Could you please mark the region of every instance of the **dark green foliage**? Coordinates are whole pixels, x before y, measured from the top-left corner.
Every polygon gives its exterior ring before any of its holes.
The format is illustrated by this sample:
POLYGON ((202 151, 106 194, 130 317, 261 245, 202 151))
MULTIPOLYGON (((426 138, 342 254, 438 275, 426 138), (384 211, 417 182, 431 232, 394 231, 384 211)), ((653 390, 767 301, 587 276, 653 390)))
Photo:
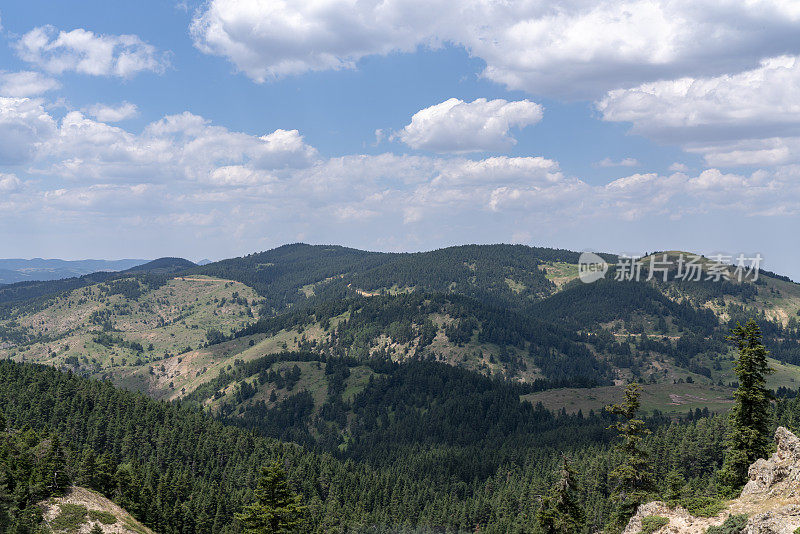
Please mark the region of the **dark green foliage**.
MULTIPOLYGON (((480 530, 488 533, 530 532, 540 508, 536 495, 548 495, 565 451, 569 453, 586 518, 583 533, 599 531, 611 522, 618 500, 616 467, 621 463, 621 451, 609 449, 608 416, 546 416, 541 420, 549 425, 529 435, 496 434, 497 438, 479 445, 417 440, 393 443, 396 433, 374 434, 373 454, 364 454, 362 461, 341 451, 342 459, 257 437, 247 430, 225 426, 190 408, 157 402, 101 383, 63 374, 51 368, 0 362, 0 404, 13 427, 33 426, 34 430, 6 434, 8 444, 0 448, 2 466, 26 467, 19 477, 0 467, 0 476, 7 478, 5 508, 15 521, 37 522, 28 504, 40 500, 29 495, 37 488, 17 481, 33 479, 33 454, 43 455, 51 444, 50 431, 58 434, 70 470, 81 485, 88 485, 127 505, 131 514, 163 534, 235 533, 233 514, 256 500, 251 488, 257 485, 259 467, 283 457, 289 483, 308 505, 308 531, 396 532, 400 528, 457 532, 480 530)), ((638 445, 650 462, 657 493, 667 492, 667 473, 674 471, 686 480, 685 497, 699 497, 712 486, 722 461, 726 417, 710 416, 687 424, 647 418, 644 424, 653 434, 643 436, 638 445)), ((385 414, 411 412, 403 405, 427 401, 425 396, 402 398, 414 390, 409 383, 383 399, 393 408, 385 414)), ((779 402, 775 409, 775 422, 793 428, 800 417, 800 399, 779 402)), ((419 420, 423 428, 441 424, 433 417, 419 420)), ((422 367, 408 377, 416 381, 424 372, 422 367)), ((459 387, 476 388, 463 378, 459 387)), ((338 441, 328 450, 340 450, 338 441)))
POLYGON ((217 262, 191 269, 188 274, 202 274, 239 281, 255 289, 266 301, 265 307, 268 313, 282 311, 289 306, 305 299, 304 294, 299 290, 305 286, 358 270, 367 269, 390 261, 397 255, 368 252, 337 246, 314 246, 302 244, 291 244, 282 246, 272 250, 217 262))
POLYGON ((706 534, 739 534, 743 531, 748 519, 748 515, 742 514, 740 515, 730 516, 724 521, 722 525, 709 527, 706 531, 706 534))
POLYGON ((689 496, 679 500, 678 504, 695 516, 700 517, 711 517, 716 515, 726 507, 724 502, 715 497, 709 496, 689 496))
MULTIPOLYGON (((463 341, 475 334, 477 341, 500 346, 508 355, 511 349, 517 349, 528 354, 549 380, 540 381, 538 389, 556 386, 590 386, 610 384, 612 369, 608 363, 596 357, 586 344, 596 340, 551 322, 507 309, 497 308, 473 299, 457 295, 436 295, 417 292, 395 296, 347 299, 327 302, 313 307, 273 317, 265 317, 233 335, 239 337, 262 333, 273 335, 282 330, 305 326, 316 322, 325 323, 348 312, 349 319, 340 322, 331 335, 331 341, 315 349, 337 356, 368 360, 372 357, 370 350, 376 339, 383 335, 389 336, 397 343, 411 343, 415 354, 419 355, 431 343, 438 329, 429 318, 433 314, 446 315, 455 319, 457 326, 450 328, 450 334, 463 341)), ((504 363, 509 370, 524 364, 518 356, 510 357, 504 363)))
MULTIPOLYGON (((404 254, 368 252, 337 246, 291 244, 265 252, 226 260, 195 268, 189 272, 233 279, 251 286, 265 298, 267 311, 280 312, 288 306, 307 300, 300 288, 313 284, 317 301, 353 296, 356 288, 376 292, 394 287, 405 288, 411 287, 424 292, 441 292, 467 295, 495 305, 522 307, 533 299, 553 292, 554 287, 538 266, 545 261, 577 263, 579 253, 565 250, 528 247, 520 245, 466 245, 427 252, 404 254), (524 288, 519 293, 512 290, 506 280, 512 280, 524 288)), ((615 256, 603 255, 609 261, 615 261, 615 256)))
POLYGON ((255 493, 256 501, 246 506, 242 513, 236 515, 236 519, 242 523, 247 534, 286 534, 300 531, 305 519, 306 506, 302 505, 302 498, 290 489, 283 467, 280 462, 276 461, 262 468, 255 493))
POLYGON ((44 488, 44 493, 48 495, 62 495, 69 486, 70 482, 70 478, 67 472, 65 454, 61 447, 59 435, 54 435, 51 439, 45 455, 37 464, 34 470, 34 482, 36 485, 44 488))
POLYGON ((639 534, 651 534, 669 523, 669 519, 665 517, 657 516, 648 516, 642 519, 642 527, 639 534))
POLYGON ((111 513, 106 511, 94 510, 89 510, 88 513, 90 519, 94 521, 99 521, 100 523, 109 525, 117 523, 117 518, 111 513))
POLYGON ((728 436, 724 467, 720 475, 720 482, 730 492, 743 485, 747 479, 747 470, 754 461, 767 455, 770 444, 769 431, 772 423, 769 410, 771 395, 766 388, 766 375, 772 372, 767 361, 767 351, 762 342, 762 334, 756 322, 751 320, 745 326, 737 325, 732 331, 730 338, 736 345, 740 355, 735 368, 739 384, 735 394, 735 402, 730 414, 730 428, 728 436))
POLYGON ((44 437, 33 430, 20 431, 6 430, 0 432, 0 532, 32 532, 40 520, 40 510, 34 505, 39 501, 61 493, 69 486, 70 481, 66 467, 65 455, 57 435, 44 437))
POLYGON ((67 503, 59 504, 59 511, 55 518, 50 523, 51 528, 58 532, 76 533, 85 524, 88 511, 86 506, 67 503))
POLYGON ((426 292, 455 293, 474 297, 487 304, 498 306, 525 307, 534 299, 551 294, 555 288, 538 265, 548 261, 574 263, 578 262, 579 253, 564 250, 530 247, 519 245, 464 245, 427 252, 397 255, 392 261, 380 266, 354 274, 348 282, 361 289, 375 291, 396 286, 402 288, 412 287, 426 292), (512 280, 519 289, 515 292, 506 280, 512 280))
POLYGON ((639 399, 641 390, 639 384, 633 383, 626 388, 625 397, 622 403, 616 404, 606 408, 620 419, 614 425, 622 441, 617 447, 622 459, 610 474, 615 483, 615 494, 618 499, 617 503, 616 518, 618 525, 622 526, 635 511, 638 506, 646 501, 647 495, 654 489, 651 460, 642 446, 643 437, 650 434, 650 430, 646 428, 643 420, 636 418, 640 405, 639 399))
MULTIPOLYGON (((543 407, 520 401, 520 395, 528 391, 528 386, 495 379, 437 362, 413 361, 403 364, 379 360, 365 362, 377 375, 348 403, 342 402, 343 382, 351 368, 365 363, 352 360, 305 353, 282 353, 247 362, 239 362, 188 398, 199 403, 233 383, 246 384, 256 376, 261 383, 279 379, 284 387, 292 372, 281 374, 270 370, 272 364, 283 361, 318 361, 325 364, 325 376, 329 379, 327 403, 322 407, 323 424, 312 417, 313 401, 309 392, 300 392, 273 407, 267 407, 265 403, 244 404, 238 414, 237 405, 223 407, 220 414, 230 423, 256 429, 265 435, 311 445, 333 440, 337 446, 346 440, 347 457, 382 462, 406 446, 454 445, 487 448, 485 466, 496 466, 497 458, 489 452, 499 443, 512 440, 531 445, 557 445, 560 439, 559 431, 569 427, 575 443, 597 438, 608 439, 607 420, 597 416, 589 418, 573 416, 555 417, 543 407)), ((244 399, 255 392, 252 386, 240 387, 234 395, 234 401, 244 399)))
POLYGON ((644 314, 658 317, 671 316, 678 326, 709 334, 719 325, 718 320, 710 310, 697 308, 688 303, 678 303, 670 299, 649 284, 632 282, 619 282, 611 280, 601 280, 592 284, 576 283, 565 290, 535 304, 532 308, 532 312, 539 317, 555 320, 576 328, 584 328, 593 325, 621 319, 630 319, 633 314, 644 314))
POLYGON ((576 477, 565 457, 559 473, 559 479, 551 491, 543 499, 537 518, 538 525, 544 534, 573 534, 581 530, 584 522, 584 513, 579 501, 579 495, 580 489, 577 484, 576 477))

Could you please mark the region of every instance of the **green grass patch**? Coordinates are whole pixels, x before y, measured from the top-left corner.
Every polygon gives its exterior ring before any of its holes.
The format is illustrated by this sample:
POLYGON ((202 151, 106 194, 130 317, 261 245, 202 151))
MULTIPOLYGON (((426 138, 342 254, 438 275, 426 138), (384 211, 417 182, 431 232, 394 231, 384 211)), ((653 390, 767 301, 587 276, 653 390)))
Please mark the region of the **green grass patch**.
MULTIPOLYGON (((669 416, 685 415, 689 410, 708 408, 711 412, 725 413, 733 406, 733 389, 707 384, 681 384, 642 384, 641 409, 648 412, 657 409, 669 416)), ((590 410, 599 411, 607 405, 620 402, 624 395, 625 386, 605 386, 594 388, 561 388, 523 395, 522 400, 528 400, 534 405, 541 401, 545 408, 552 410, 560 410, 563 406, 569 414, 582 410, 585 416, 590 410)))
POLYGON ((665 517, 659 516, 648 516, 642 519, 642 527, 639 534, 651 534, 656 531, 665 526, 669 523, 669 519, 665 517))
POLYGON ((60 511, 58 515, 50 522, 50 527, 57 532, 67 532, 71 533, 78 532, 85 523, 88 512, 86 506, 66 503, 59 505, 60 511))
POLYGON ((88 513, 90 519, 108 525, 114 524, 118 521, 115 515, 107 511, 95 510, 89 510, 88 513))

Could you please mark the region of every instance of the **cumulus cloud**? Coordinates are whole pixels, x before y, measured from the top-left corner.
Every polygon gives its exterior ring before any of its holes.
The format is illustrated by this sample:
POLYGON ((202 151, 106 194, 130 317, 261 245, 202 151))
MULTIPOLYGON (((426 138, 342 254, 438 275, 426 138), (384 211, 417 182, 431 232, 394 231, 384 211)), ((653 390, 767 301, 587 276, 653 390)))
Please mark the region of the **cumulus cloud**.
POLYGON ((419 0, 400 2, 352 2, 345 0, 324 0, 320 2, 304 2, 248 0, 220 0, 211 2, 198 12, 191 25, 191 32, 196 46, 205 53, 227 57, 242 71, 257 82, 307 71, 352 68, 359 58, 372 54, 383 54, 398 50, 413 51, 420 43, 432 40, 428 35, 434 27, 435 19, 430 17, 431 11, 441 11, 441 7, 419 0))
MULTIPOLYGON (((306 143, 297 130, 277 130, 262 136, 256 136, 214 125, 202 117, 188 113, 167 116, 145 127, 142 133, 136 134, 114 125, 88 117, 79 111, 69 111, 59 122, 47 112, 39 100, 0 97, 0 164, 15 165, 30 163, 32 172, 80 181, 141 183, 164 181, 178 177, 194 181, 227 183, 271 179, 270 171, 308 166, 317 159, 317 151, 306 143)), ((129 114, 131 105, 124 105, 117 108, 98 107, 90 110, 97 118, 120 119, 129 114)))
POLYGON ((514 127, 520 128, 537 123, 542 119, 542 106, 527 100, 509 102, 502 99, 489 100, 481 98, 468 103, 454 97, 443 102, 421 110, 414 114, 410 124, 406 125, 396 136, 410 147, 437 152, 447 152, 460 153, 482 151, 499 151, 510 149, 517 141, 510 135, 509 130, 514 127))
POLYGON ((0 165, 15 165, 29 162, 35 155, 41 145, 51 139, 56 132, 56 123, 50 115, 44 110, 41 101, 35 99, 0 97, 0 165))
POLYGON ((795 95, 800 93, 800 56, 781 56, 761 61, 760 67, 735 74, 681 79, 648 83, 633 88, 612 90, 596 104, 605 121, 631 122, 632 132, 663 142, 680 144, 689 151, 703 155, 709 165, 775 165, 797 160, 796 151, 800 134, 800 108, 795 95))
POLYGON ((23 60, 39 67, 52 74, 61 74, 69 71, 98 76, 111 76, 129 78, 143 71, 163 72, 168 64, 167 56, 135 35, 99 35, 84 29, 77 29, 67 32, 58 30, 50 25, 35 28, 22 36, 14 45, 18 56, 23 60))
POLYGON ((658 216, 675 217, 706 212, 754 215, 800 215, 800 166, 786 165, 750 173, 733 173, 715 168, 691 175, 685 167, 671 174, 637 172, 598 186, 564 172, 557 161, 541 157, 485 157, 379 154, 355 154, 326 158, 306 143, 298 130, 275 130, 262 136, 233 131, 188 112, 163 117, 136 132, 99 120, 80 111, 68 111, 60 120, 48 114, 41 100, 3 97, 0 101, 0 141, 7 138, 17 144, 0 143, 0 162, 19 168, 0 176, 0 224, 35 216, 52 226, 64 221, 89 228, 146 227, 189 228, 197 232, 218 232, 226 241, 233 236, 263 236, 265 228, 279 232, 281 241, 313 228, 316 236, 336 240, 336 230, 346 227, 365 232, 389 229, 399 235, 446 233, 458 227, 489 228, 499 224, 523 232, 530 228, 551 227, 548 223, 581 225, 658 216))
POLYGON ((624 158, 618 161, 615 161, 608 157, 607 157, 602 160, 596 163, 595 162, 595 166, 603 168, 614 167, 637 167, 641 165, 637 159, 629 157, 624 158))
POLYGON ((86 109, 88 114, 101 122, 117 122, 135 117, 138 113, 138 109, 136 105, 128 102, 124 102, 118 105, 114 106, 102 104, 96 104, 86 109))
POLYGON ((23 71, 19 72, 0 72, 0 95, 12 97, 27 97, 36 96, 46 92, 60 88, 60 83, 56 80, 38 72, 30 71, 23 71))
POLYGON ((226 57, 241 71, 258 82, 306 71, 351 68, 364 56, 414 50, 420 46, 435 46, 447 42, 459 45, 486 62, 485 76, 515 89, 561 97, 596 95, 602 91, 663 79, 708 74, 709 67, 717 74, 751 68, 762 58, 800 50, 796 37, 800 24, 800 9, 795 1, 779 0, 734 1, 603 0, 596 2, 565 0, 553 3, 515 1, 467 0, 455 6, 446 0, 396 0, 357 2, 342 0, 299 2, 256 0, 211 0, 197 12, 190 29, 196 46, 205 53, 226 57))

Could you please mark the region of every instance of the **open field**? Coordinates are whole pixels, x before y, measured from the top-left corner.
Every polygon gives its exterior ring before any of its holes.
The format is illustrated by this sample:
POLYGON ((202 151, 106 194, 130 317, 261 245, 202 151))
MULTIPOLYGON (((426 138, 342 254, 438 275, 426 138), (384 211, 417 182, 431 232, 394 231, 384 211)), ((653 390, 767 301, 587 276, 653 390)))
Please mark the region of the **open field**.
MULTIPOLYGON (((682 384, 647 384, 642 386, 641 409, 648 412, 656 409, 668 415, 684 415, 690 410, 707 408, 713 412, 723 412, 729 410, 733 400, 733 389, 726 387, 687 383, 682 384)), ((610 404, 620 402, 623 398, 625 386, 607 386, 587 389, 575 388, 562 388, 522 396, 522 398, 535 404, 541 402, 547 409, 556 410, 563 408, 569 413, 575 413, 580 410, 586 415, 591 410, 598 411, 610 404)))
MULTIPOLYGON (((733 387, 715 385, 703 377, 698 377, 698 382, 673 384, 674 383, 642 384, 642 410, 650 412, 657 409, 668 415, 681 415, 690 410, 707 408, 713 412, 723 412, 729 410, 733 400, 733 387)), ((601 410, 605 406, 622 400, 625 385, 592 388, 561 388, 525 395, 522 398, 535 404, 540 401, 549 410, 560 410, 564 408, 569 413, 575 413, 581 409, 585 415, 591 410, 601 410)), ((800 388, 800 367, 793 365, 783 365, 770 358, 770 365, 776 372, 768 377, 768 387, 774 389, 782 386, 794 389, 800 388)), ((735 377, 731 374, 731 382, 735 377)))

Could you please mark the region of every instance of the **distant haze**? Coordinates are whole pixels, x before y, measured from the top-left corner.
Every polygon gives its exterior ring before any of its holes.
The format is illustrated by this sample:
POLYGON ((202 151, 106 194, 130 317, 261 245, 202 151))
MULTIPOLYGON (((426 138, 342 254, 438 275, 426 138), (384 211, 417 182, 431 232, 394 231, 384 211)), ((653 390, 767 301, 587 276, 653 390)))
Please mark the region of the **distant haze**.
POLYGON ((100 260, 89 259, 85 260, 67 260, 34 258, 32 259, 0 259, 0 284, 8 284, 26 281, 35 281, 54 280, 79 276, 100 271, 119 271, 140 265, 148 261, 140 259, 100 260))

